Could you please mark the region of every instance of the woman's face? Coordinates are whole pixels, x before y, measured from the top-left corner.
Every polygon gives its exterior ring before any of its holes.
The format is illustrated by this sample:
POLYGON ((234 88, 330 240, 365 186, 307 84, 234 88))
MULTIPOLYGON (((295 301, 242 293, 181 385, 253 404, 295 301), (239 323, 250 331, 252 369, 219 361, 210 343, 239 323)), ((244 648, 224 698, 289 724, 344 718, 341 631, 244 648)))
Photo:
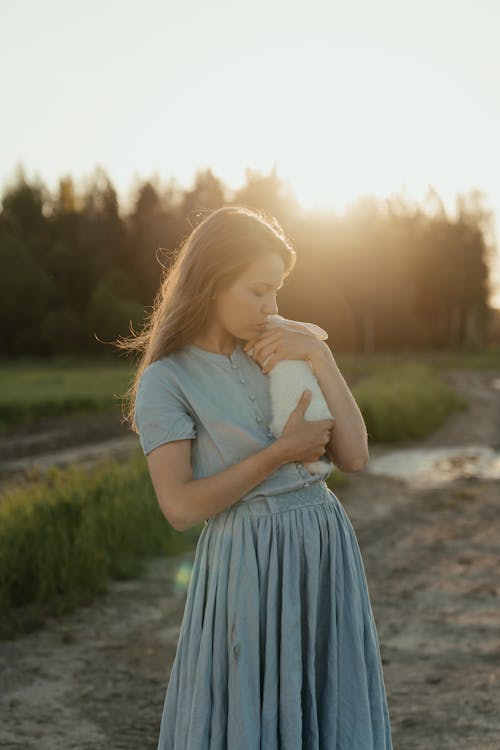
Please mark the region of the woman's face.
POLYGON ((278 313, 276 296, 283 283, 284 263, 280 255, 276 253, 270 253, 255 260, 236 280, 232 286, 217 294, 215 312, 216 319, 220 325, 236 338, 248 340, 257 336, 264 329, 258 325, 267 320, 268 316, 278 313))

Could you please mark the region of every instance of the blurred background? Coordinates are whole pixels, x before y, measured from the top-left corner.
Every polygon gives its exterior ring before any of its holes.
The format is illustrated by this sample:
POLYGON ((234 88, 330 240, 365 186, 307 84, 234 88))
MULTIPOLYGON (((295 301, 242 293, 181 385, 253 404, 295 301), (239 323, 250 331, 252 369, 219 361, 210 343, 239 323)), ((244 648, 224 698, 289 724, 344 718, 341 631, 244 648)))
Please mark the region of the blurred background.
POLYGON ((322 2, 180 4, 155 0, 76 4, 54 0, 41 4, 21 0, 2 9, 1 53, 5 72, 0 170, 3 192, 0 225, 1 312, 4 323, 1 347, 3 357, 110 354, 94 335, 108 340, 142 324, 144 307, 151 304, 167 254, 160 249, 174 250, 204 212, 237 201, 268 210, 279 219, 295 244, 299 264, 279 299, 284 316, 314 320, 327 329, 337 351, 365 352, 484 344, 498 337, 500 294, 497 217, 500 206, 497 141, 500 130, 499 67, 496 32, 500 11, 493 2, 466 3, 322 2))
MULTIPOLYGON (((382 640, 399 748, 427 748, 434 728, 428 712, 439 705, 443 725, 453 726, 464 696, 456 694, 446 709, 439 702, 444 690, 468 689, 472 746, 485 748, 500 726, 488 714, 488 690, 498 690, 498 672, 476 664, 476 672, 446 684, 446 663, 438 674, 412 670, 422 652, 439 635, 442 651, 465 648, 469 637, 485 646, 492 611, 498 614, 499 588, 487 571, 499 560, 490 540, 496 539, 500 472, 500 258, 499 251, 500 7, 496 1, 402 0, 202 2, 23 0, 1 4, 0 57, 3 72, 0 165, 0 548, 0 599, 5 615, 0 631, 7 637, 37 627, 88 600, 111 581, 137 577, 141 560, 192 548, 201 529, 181 535, 171 529, 157 507, 138 440, 123 420, 123 398, 135 367, 112 343, 141 329, 171 256, 200 220, 219 206, 237 203, 263 209, 278 218, 297 253, 297 266, 277 298, 281 316, 315 322, 329 332, 328 344, 364 415, 370 441, 370 463, 358 477, 334 471, 329 481, 346 504, 363 543, 382 640), (462 520, 470 512, 478 525, 474 579, 458 604, 453 598, 465 584, 472 531, 457 543, 456 507, 462 520), (425 603, 418 599, 423 580, 400 579, 422 565, 425 549, 446 551, 445 528, 455 541, 440 578, 435 559, 429 557, 425 603), (436 494, 420 518, 426 533, 404 531, 399 513, 403 505, 416 523, 416 503, 428 492, 436 494), (467 594, 476 590, 478 570, 484 571, 483 599, 475 601, 476 625, 468 618, 467 594), (437 619, 432 633, 427 618, 444 599, 458 617, 437 619), (416 610, 424 613, 406 642, 401 634, 416 610), (398 593, 399 606, 383 598, 387 579, 398 593), (367 528, 377 518, 386 520, 373 539, 367 528), (414 680, 426 679, 425 690, 414 691, 414 680), (405 695, 419 693, 411 710, 405 695)), ((190 569, 177 561, 168 575, 183 596, 190 569)), ((159 662, 158 681, 164 678, 164 665, 152 645, 150 671, 159 662)), ((58 720, 55 712, 41 720, 44 733, 58 720)), ((7 748, 10 735, 3 729, 0 738, 7 748)), ((104 748, 110 742, 101 721, 104 748)), ((128 721, 129 703, 119 721, 128 721)))

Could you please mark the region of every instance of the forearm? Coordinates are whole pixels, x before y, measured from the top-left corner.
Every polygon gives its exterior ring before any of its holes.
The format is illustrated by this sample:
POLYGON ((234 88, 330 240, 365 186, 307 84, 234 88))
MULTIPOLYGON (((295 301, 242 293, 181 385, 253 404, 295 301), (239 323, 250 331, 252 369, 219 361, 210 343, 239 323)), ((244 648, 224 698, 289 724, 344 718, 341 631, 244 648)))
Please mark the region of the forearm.
POLYGON ((211 476, 200 479, 193 479, 184 484, 182 491, 179 495, 179 509, 176 515, 177 519, 176 528, 182 532, 236 503, 252 489, 264 480, 282 465, 290 460, 288 456, 285 439, 279 438, 268 446, 247 458, 211 476))
POLYGON ((310 360, 312 368, 315 374, 331 413, 335 418, 335 422, 331 432, 331 438, 326 448, 326 452, 334 464, 343 471, 357 471, 363 468, 369 459, 367 431, 362 414, 344 379, 328 346, 322 341, 318 341, 317 352, 310 360))

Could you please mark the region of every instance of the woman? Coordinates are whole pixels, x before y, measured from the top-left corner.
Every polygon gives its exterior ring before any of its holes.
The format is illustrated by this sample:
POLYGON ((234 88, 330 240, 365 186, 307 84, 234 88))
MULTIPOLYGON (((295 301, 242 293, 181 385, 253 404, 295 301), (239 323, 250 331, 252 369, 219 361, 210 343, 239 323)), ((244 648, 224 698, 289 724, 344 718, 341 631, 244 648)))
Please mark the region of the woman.
POLYGON ((122 347, 141 349, 143 355, 132 386, 129 418, 138 432, 160 508, 173 527, 183 531, 205 520, 197 545, 176 654, 168 682, 157 750, 247 749, 284 750, 387 750, 392 748, 389 717, 378 641, 363 565, 355 533, 341 503, 324 482, 334 463, 345 471, 357 471, 368 461, 367 439, 364 421, 327 345, 308 326, 277 317, 276 293, 295 265, 295 253, 275 218, 241 206, 226 206, 208 215, 186 239, 161 287, 145 330, 122 347), (271 418, 267 373, 280 359, 306 359, 313 369, 335 420, 304 420, 309 397, 305 391, 279 439, 274 439, 268 426, 271 418), (324 457, 324 474, 310 474, 303 464, 324 457), (253 359, 244 350, 253 346, 253 359))

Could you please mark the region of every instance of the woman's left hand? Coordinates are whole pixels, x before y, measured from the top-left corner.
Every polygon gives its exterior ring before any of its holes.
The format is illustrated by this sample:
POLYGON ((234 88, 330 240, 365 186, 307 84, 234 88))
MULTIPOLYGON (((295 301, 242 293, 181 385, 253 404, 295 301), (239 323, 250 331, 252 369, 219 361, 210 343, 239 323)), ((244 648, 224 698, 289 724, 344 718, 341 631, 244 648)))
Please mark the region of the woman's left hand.
POLYGON ((283 317, 280 321, 269 322, 262 333, 257 337, 248 341, 243 347, 246 352, 253 347, 252 358, 261 366, 263 373, 268 373, 279 360, 304 360, 312 363, 326 345, 323 341, 304 327, 298 331, 296 322, 291 320, 289 325, 283 317), (268 356, 268 361, 263 365, 268 356))

